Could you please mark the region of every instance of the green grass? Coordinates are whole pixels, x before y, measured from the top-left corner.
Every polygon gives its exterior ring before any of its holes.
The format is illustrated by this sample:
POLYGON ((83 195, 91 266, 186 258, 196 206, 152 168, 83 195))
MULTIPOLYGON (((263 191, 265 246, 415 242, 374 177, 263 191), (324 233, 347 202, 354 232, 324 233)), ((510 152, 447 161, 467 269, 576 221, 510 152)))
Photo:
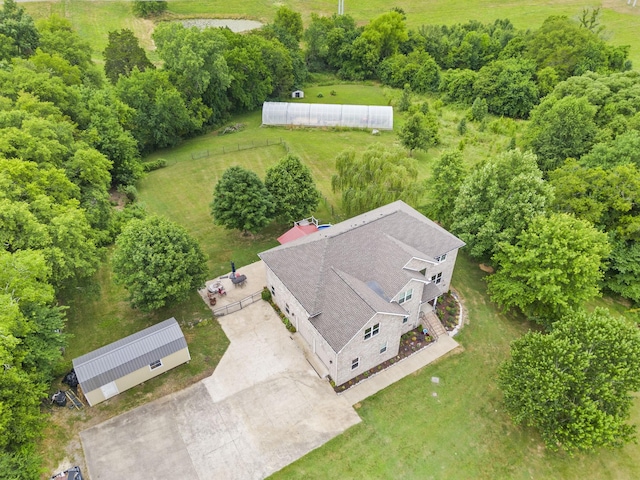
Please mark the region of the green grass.
MULTIPOLYGON (((520 319, 503 316, 488 299, 482 272, 464 254, 458 258, 453 284, 463 296, 470 320, 456 339, 464 346, 464 352, 446 358, 399 382, 364 401, 358 411, 363 421, 318 449, 272 476, 273 480, 294 478, 317 479, 336 478, 363 479, 379 478, 428 479, 627 479, 640 478, 639 447, 635 443, 618 450, 608 450, 571 457, 546 450, 534 430, 515 427, 504 409, 496 383, 497 367, 508 355, 510 342, 526 331, 530 326, 520 319), (434 385, 431 381, 432 376, 440 377, 440 385, 434 385)), ((637 401, 632 411, 632 421, 637 422, 640 416, 640 409, 637 401)))

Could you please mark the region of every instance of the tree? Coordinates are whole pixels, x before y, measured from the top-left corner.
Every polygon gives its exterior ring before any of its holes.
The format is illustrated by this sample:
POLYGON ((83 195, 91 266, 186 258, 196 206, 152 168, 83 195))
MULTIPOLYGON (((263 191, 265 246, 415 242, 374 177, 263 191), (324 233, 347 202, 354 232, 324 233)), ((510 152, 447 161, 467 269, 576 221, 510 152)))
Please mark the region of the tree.
POLYGON ((430 147, 439 144, 438 127, 438 118, 431 114, 424 115, 420 112, 416 112, 408 117, 406 121, 398 133, 398 136, 402 145, 409 149, 409 156, 411 156, 414 149, 426 150, 430 147))
POLYGON ((411 105, 411 98, 412 94, 410 84, 406 83, 403 88, 402 94, 400 99, 398 103, 398 110, 401 112, 407 111, 411 105))
POLYGON ((34 52, 39 43, 39 34, 32 17, 25 13, 25 9, 18 6, 15 0, 4 0, 3 8, 0 12, 0 33, 11 40, 12 48, 12 52, 21 57, 28 57, 34 52))
POLYGON ((515 243, 516 236, 528 225, 532 218, 544 212, 552 198, 552 188, 542 179, 542 172, 538 169, 535 155, 528 152, 523 153, 516 149, 502 154, 479 165, 467 176, 460 188, 452 216, 451 230, 466 242, 472 256, 486 261, 497 252, 499 242, 515 243))
POLYGON ((275 216, 288 223, 308 217, 317 207, 321 196, 314 183, 310 169, 295 156, 290 154, 283 158, 275 165, 266 171, 265 186, 273 198, 274 204, 275 216))
POLYGON ((489 112, 496 115, 503 115, 515 118, 527 118, 533 107, 538 103, 539 95, 538 88, 533 79, 535 68, 534 64, 521 59, 495 60, 479 70, 474 86, 475 94, 486 99, 489 112))
POLYGON ((139 71, 143 71, 149 68, 155 68, 153 64, 148 60, 144 49, 139 46, 138 40, 130 29, 122 29, 122 30, 109 32, 108 37, 108 44, 103 53, 105 63, 104 68, 107 78, 115 85, 120 75, 128 76, 136 67, 139 71))
POLYGON ((207 275, 206 258, 196 240, 191 237, 183 227, 157 216, 151 216, 141 220, 134 219, 129 222, 117 238, 112 260, 112 265, 117 283, 123 284, 128 291, 132 307, 146 311, 152 311, 185 300, 191 292, 203 286, 207 275))
POLYGON ((133 4, 132 6, 134 15, 140 17, 146 17, 155 16, 160 14, 167 10, 168 6, 168 2, 163 0, 133 0, 133 4))
POLYGON ((431 202, 429 210, 429 214, 431 218, 437 221, 446 228, 449 228, 453 220, 453 212, 455 207, 455 203, 466 174, 463 162, 463 153, 459 150, 451 150, 443 152, 434 166, 433 171, 433 177, 429 187, 428 192, 431 202))
POLYGON ((232 166, 225 171, 216 185, 214 191, 213 200, 210 206, 215 224, 223 226, 228 229, 237 229, 243 232, 255 233, 269 223, 274 210, 274 202, 272 196, 259 178, 255 173, 238 166, 232 166))
POLYGON ((481 122, 488 114, 488 105, 486 99, 481 97, 476 97, 472 105, 469 116, 471 121, 476 121, 481 122))
POLYGON ((589 151, 595 141, 598 130, 594 120, 596 109, 586 98, 569 96, 559 100, 550 95, 532 111, 530 123, 525 134, 526 145, 537 155, 540 168, 545 172, 557 168, 568 158, 577 158, 589 151))
POLYGON ((591 451, 599 447, 618 447, 634 438, 635 427, 625 423, 629 418, 633 398, 630 394, 640 389, 640 333, 637 327, 620 318, 615 318, 605 309, 597 309, 592 313, 579 312, 569 314, 548 334, 531 332, 512 343, 511 358, 502 365, 499 372, 499 385, 503 392, 507 409, 516 423, 537 428, 548 448, 555 450, 559 448, 571 452, 578 450, 591 451))
POLYGON ((300 42, 303 34, 303 24, 301 16, 299 12, 296 12, 285 6, 281 6, 277 11, 274 20, 274 27, 277 29, 281 29, 287 32, 295 41, 300 42))
POLYGON ((147 70, 141 73, 135 68, 129 77, 120 76, 116 89, 117 93, 121 101, 133 108, 135 112, 132 119, 132 133, 138 142, 142 151, 147 151, 176 145, 185 136, 197 130, 202 127, 203 119, 192 116, 181 94, 171 82, 167 71, 147 70))
POLYGON ((424 184, 418 180, 418 172, 415 160, 408 158, 403 150, 398 148, 387 148, 379 144, 373 144, 358 157, 355 150, 348 150, 339 154, 336 159, 336 168, 337 172, 332 178, 332 188, 334 192, 338 191, 342 192, 342 205, 347 215, 356 215, 390 203, 397 200, 402 200, 411 205, 415 205, 421 198, 424 192, 424 184))
POLYGON ((499 266, 497 272, 488 278, 489 292, 492 299, 506 309, 517 307, 528 317, 549 328, 557 320, 599 293, 598 284, 603 275, 602 262, 611 253, 607 235, 595 229, 589 222, 564 214, 553 214, 548 217, 541 215, 533 219, 527 228, 517 236, 517 244, 502 242, 492 260, 499 266))

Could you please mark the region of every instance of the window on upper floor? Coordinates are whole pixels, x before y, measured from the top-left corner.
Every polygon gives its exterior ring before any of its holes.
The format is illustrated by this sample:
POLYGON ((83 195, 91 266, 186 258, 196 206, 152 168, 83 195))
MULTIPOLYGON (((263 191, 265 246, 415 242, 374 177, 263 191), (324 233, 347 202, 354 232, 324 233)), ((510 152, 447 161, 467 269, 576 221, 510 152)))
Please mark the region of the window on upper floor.
POLYGON ((435 256, 435 261, 439 263, 445 260, 447 255, 446 253, 440 256, 436 257, 435 256))
POLYGON ((380 324, 378 323, 370 327, 365 330, 364 339, 366 340, 378 334, 380 329, 380 324))
POLYGON ((398 300, 398 303, 401 304, 411 299, 413 294, 413 289, 409 289, 401 294, 398 300))
POLYGON ((437 284, 441 283, 442 279, 442 272, 432 276, 431 278, 431 282, 437 284))

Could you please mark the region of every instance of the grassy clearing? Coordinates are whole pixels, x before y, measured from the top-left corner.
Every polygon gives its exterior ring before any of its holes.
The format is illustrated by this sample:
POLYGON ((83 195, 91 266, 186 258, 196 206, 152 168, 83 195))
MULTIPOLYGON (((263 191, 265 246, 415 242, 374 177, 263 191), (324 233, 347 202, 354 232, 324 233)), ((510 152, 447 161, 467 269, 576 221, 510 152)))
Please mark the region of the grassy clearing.
MULTIPOLYGON (((306 478, 339 478, 362 479, 378 478, 431 479, 623 479, 640 478, 640 466, 637 462, 639 447, 633 444, 622 449, 572 457, 546 450, 535 432, 528 429, 515 427, 504 410, 500 393, 496 386, 497 367, 508 355, 510 342, 526 331, 530 326, 522 320, 500 314, 487 298, 484 274, 464 255, 460 255, 454 276, 454 284, 463 296, 470 320, 457 339, 464 347, 464 352, 447 358, 408 377, 363 402, 359 410, 363 422, 274 475, 273 479, 306 478), (440 385, 433 385, 430 380, 432 376, 440 377, 440 385)), ((638 422, 640 409, 636 401, 632 421, 638 422)))
MULTIPOLYGON (((232 118, 231 123, 246 123, 245 131, 219 136, 213 133, 186 141, 175 149, 156 152, 147 159, 166 158, 169 166, 151 173, 139 184, 140 199, 151 212, 163 215, 185 226, 199 242, 209 257, 209 268, 213 277, 229 272, 229 260, 234 260, 240 266, 257 260, 256 254, 277 244, 274 240, 290 226, 273 224, 264 232, 253 238, 243 237, 237 232, 229 231, 213 224, 209 209, 214 187, 226 168, 235 164, 251 170, 264 179, 266 169, 277 162, 288 151, 299 156, 312 171, 315 180, 325 199, 314 215, 324 222, 335 222, 341 219, 338 196, 332 192, 330 184, 336 155, 344 149, 353 148, 359 152, 375 142, 389 145, 398 144, 395 132, 383 132, 378 136, 372 136, 368 130, 260 127, 261 115, 259 111, 232 118)), ((496 119, 485 132, 481 132, 470 121, 468 133, 463 137, 456 132, 457 125, 465 112, 461 110, 440 110, 442 144, 438 148, 415 154, 420 170, 420 177, 426 179, 430 176, 433 163, 444 149, 457 148, 461 140, 465 145, 465 158, 469 165, 498 152, 508 144, 510 134, 515 133, 519 125, 512 120, 496 119)), ((399 92, 373 85, 335 84, 311 87, 305 90, 305 101, 321 103, 390 104, 399 92), (335 96, 329 95, 332 90, 336 92, 335 96), (317 93, 324 93, 319 99, 317 93)), ((403 115, 396 114, 396 126, 403 122, 403 115)))

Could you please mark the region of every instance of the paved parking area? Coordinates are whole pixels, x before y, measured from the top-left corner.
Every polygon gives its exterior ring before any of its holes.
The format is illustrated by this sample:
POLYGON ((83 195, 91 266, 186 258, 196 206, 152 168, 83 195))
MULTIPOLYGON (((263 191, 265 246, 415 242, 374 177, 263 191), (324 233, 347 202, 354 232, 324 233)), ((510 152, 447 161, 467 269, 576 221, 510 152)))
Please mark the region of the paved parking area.
POLYGON ((261 479, 282 468, 360 421, 347 399, 337 396, 326 381, 321 380, 306 360, 302 351, 267 303, 259 301, 233 314, 219 318, 220 322, 231 343, 213 375, 189 388, 140 407, 80 433, 90 478, 94 480, 125 478, 132 480, 159 480, 181 478, 205 480, 261 479))

